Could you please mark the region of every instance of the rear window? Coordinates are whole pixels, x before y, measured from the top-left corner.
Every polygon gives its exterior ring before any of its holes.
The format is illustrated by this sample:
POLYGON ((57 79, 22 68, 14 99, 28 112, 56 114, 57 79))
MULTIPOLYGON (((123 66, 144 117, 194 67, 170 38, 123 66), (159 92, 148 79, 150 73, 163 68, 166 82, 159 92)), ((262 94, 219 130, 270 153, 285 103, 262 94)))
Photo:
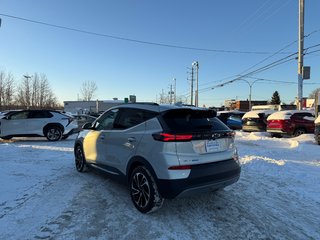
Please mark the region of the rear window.
POLYGON ((163 127, 172 132, 194 132, 210 130, 218 131, 223 130, 229 130, 229 128, 224 124, 216 117, 216 112, 209 110, 204 110, 182 109, 176 109, 174 110, 170 110, 162 114, 162 121, 164 126, 163 127))

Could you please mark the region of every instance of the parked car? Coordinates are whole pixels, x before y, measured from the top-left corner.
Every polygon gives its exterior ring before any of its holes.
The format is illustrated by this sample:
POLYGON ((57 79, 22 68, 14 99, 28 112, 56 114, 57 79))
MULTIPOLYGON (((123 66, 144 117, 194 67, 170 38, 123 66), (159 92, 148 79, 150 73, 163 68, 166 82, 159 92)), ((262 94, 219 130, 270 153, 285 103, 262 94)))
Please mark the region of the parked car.
POLYGON ((315 123, 315 130, 314 134, 316 142, 320 145, 320 114, 316 119, 314 123, 315 123))
POLYGON ((133 104, 125 104, 114 107, 105 112, 92 124, 86 124, 76 139, 74 149, 76 169, 80 172, 85 171, 88 166, 101 170, 110 175, 115 176, 123 180, 128 184, 132 201, 134 205, 140 212, 145 213, 153 211, 161 207, 164 199, 170 199, 180 196, 191 194, 195 192, 219 189, 238 181, 241 169, 236 148, 234 142, 234 132, 216 118, 216 112, 212 110, 180 106, 137 103, 133 104))
POLYGON ((82 114, 72 114, 72 116, 76 122, 78 126, 78 130, 80 131, 81 130, 83 125, 86 123, 91 123, 95 121, 96 119, 96 117, 90 115, 82 114))
POLYGON ((267 125, 267 131, 272 135, 270 136, 278 137, 286 135, 289 136, 298 136, 305 133, 313 133, 315 129, 315 123, 314 125, 315 116, 313 112, 304 110, 290 110, 286 111, 282 111, 276 112, 270 115, 267 120, 268 124, 267 125))
POLYGON ((5 139, 10 139, 13 137, 38 136, 44 136, 50 141, 55 141, 66 138, 70 135, 77 132, 77 125, 73 122, 73 118, 57 111, 47 110, 20 110, 9 113, 0 119, 0 138, 5 139))
POLYGON ((250 111, 244 114, 244 115, 242 118, 242 130, 248 132, 261 132, 266 131, 267 123, 267 117, 271 114, 275 112, 275 110, 253 110, 255 111, 250 111))
POLYGON ((217 117, 225 124, 230 128, 234 130, 242 129, 242 118, 245 113, 246 112, 243 112, 235 110, 230 110, 232 111, 218 111, 217 113, 217 117))

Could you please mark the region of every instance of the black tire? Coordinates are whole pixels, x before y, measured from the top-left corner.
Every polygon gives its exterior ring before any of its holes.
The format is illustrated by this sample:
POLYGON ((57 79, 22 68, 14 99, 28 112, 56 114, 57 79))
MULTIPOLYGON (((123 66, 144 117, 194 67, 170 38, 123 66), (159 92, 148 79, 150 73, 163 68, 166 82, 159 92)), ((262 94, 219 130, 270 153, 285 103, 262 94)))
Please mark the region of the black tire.
POLYGON ((147 168, 143 166, 138 166, 140 167, 135 168, 132 173, 130 177, 129 183, 130 191, 131 198, 134 205, 141 213, 149 213, 161 208, 164 200, 159 193, 156 183, 152 175, 147 168))
POLYGON ((9 140, 13 137, 9 136, 0 137, 4 140, 9 140))
POLYGON ((271 137, 277 138, 281 138, 283 136, 281 134, 275 133, 271 133, 271 135, 270 133, 271 137))
POLYGON ((88 168, 87 169, 87 164, 85 158, 82 147, 79 145, 78 144, 75 148, 75 153, 74 151, 75 157, 75 165, 78 172, 86 172, 88 168))
POLYGON ((46 129, 45 134, 46 138, 50 141, 57 141, 61 139, 62 137, 62 131, 59 127, 55 126, 50 126, 46 129))
POLYGON ((306 130, 302 128, 298 128, 294 131, 293 136, 296 137, 306 133, 306 130))
POLYGON ((63 140, 66 140, 69 136, 70 135, 64 135, 64 137, 63 135, 61 139, 63 140))

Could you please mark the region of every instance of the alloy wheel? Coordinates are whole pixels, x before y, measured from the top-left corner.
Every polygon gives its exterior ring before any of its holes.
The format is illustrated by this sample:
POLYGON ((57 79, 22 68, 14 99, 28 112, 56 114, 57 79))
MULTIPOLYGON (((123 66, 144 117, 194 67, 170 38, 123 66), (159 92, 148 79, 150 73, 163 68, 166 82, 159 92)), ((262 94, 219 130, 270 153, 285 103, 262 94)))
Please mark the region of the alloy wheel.
POLYGON ((143 208, 147 206, 150 200, 151 191, 150 187, 149 182, 145 175, 139 172, 138 172, 133 176, 133 180, 131 186, 131 190, 133 199, 137 206, 138 206, 141 208, 143 208))

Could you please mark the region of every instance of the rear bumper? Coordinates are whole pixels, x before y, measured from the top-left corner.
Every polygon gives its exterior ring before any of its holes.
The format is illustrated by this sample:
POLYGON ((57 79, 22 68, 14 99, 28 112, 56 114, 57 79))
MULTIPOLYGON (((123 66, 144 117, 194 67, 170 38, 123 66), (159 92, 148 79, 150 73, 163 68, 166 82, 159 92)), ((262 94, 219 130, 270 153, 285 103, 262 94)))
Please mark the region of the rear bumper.
POLYGON ((228 160, 206 164, 197 165, 193 165, 190 173, 189 177, 185 179, 173 180, 168 180, 158 179, 158 186, 160 194, 165 198, 171 199, 177 197, 191 195, 197 192, 202 192, 210 190, 213 190, 225 187, 238 181, 240 175, 241 169, 240 164, 236 161, 232 159, 228 160))
POLYGON ((74 129, 69 130, 69 132, 65 133, 64 136, 70 136, 70 135, 79 133, 81 131, 77 128, 72 128, 74 129))
POLYGON ((243 125, 242 128, 243 131, 254 132, 261 132, 266 131, 266 128, 261 126, 253 126, 243 125))
POLYGON ((285 132, 281 129, 267 129, 267 132, 273 133, 277 133, 284 134, 287 132, 285 132))
POLYGON ((289 136, 293 134, 292 132, 289 132, 283 129, 279 128, 267 128, 267 132, 277 134, 283 135, 287 135, 289 136))

